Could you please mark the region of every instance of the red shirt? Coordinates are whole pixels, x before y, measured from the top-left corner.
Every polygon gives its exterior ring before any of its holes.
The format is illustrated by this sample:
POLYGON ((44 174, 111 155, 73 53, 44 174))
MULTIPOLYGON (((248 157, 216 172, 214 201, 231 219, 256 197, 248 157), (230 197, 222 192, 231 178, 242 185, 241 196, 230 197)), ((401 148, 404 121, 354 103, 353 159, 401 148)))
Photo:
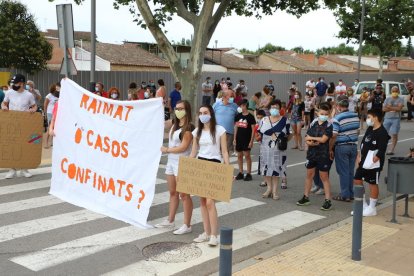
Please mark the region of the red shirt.
POLYGON ((102 97, 109 98, 109 93, 106 91, 102 91, 101 94, 102 97))

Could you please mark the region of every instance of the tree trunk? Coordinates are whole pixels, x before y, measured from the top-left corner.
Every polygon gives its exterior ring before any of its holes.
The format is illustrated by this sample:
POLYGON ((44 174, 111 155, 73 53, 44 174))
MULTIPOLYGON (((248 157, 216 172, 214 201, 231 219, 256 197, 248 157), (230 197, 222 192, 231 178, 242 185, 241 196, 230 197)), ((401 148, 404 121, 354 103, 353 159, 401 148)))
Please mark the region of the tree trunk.
POLYGON ((379 58, 379 67, 378 78, 381 79, 383 74, 383 55, 381 54, 379 58))

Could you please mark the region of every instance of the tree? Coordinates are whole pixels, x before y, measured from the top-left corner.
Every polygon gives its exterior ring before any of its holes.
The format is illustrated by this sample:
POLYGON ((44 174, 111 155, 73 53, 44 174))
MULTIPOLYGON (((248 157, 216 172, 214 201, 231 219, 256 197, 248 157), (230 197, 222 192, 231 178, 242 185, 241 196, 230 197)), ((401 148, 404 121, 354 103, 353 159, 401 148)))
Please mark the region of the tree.
POLYGON ((411 56, 411 54, 413 50, 412 46, 411 35, 408 39, 407 43, 406 48, 405 56, 411 56))
POLYGON ((0 41, 0 68, 13 68, 22 69, 29 73, 32 73, 46 68, 47 61, 51 59, 52 55, 52 46, 41 34, 32 15, 28 13, 26 6, 18 2, 10 1, 0 1, 0 32, 2 35, 0 41))
MULTIPOLYGON (((320 4, 318 0, 288 0, 284 1, 266 0, 224 0, 220 1, 216 0, 130 0, 114 0, 114 7, 118 9, 120 5, 127 5, 135 17, 134 21, 140 26, 149 29, 157 43, 159 48, 164 54, 171 68, 174 77, 182 83, 183 87, 183 97, 193 102, 198 89, 197 85, 201 76, 206 48, 217 26, 222 18, 229 15, 248 16, 254 16, 259 19, 263 15, 271 15, 280 10, 299 16, 309 11, 319 8, 320 4), (190 53, 190 59, 186 68, 183 68, 175 51, 162 28, 171 20, 173 15, 177 15, 193 26, 194 30, 190 53), (137 6, 133 5, 134 1, 137 6)), ((344 4, 345 0, 323 0, 328 7, 333 7, 340 2, 344 4)), ((85 0, 74 0, 79 4, 85 0)))
POLYGON ((318 56, 323 55, 329 54, 336 55, 354 55, 355 53, 354 47, 348 46, 344 43, 342 43, 337 46, 328 47, 324 47, 316 50, 316 53, 318 56))
MULTIPOLYGON (((365 44, 377 47, 380 56, 379 65, 380 65, 379 76, 381 77, 382 73, 383 57, 394 50, 398 47, 399 40, 405 37, 408 37, 413 34, 414 26, 412 15, 414 8, 414 1, 410 0, 366 0, 366 10, 363 37, 365 44)), ((360 21, 362 9, 360 0, 348 0, 345 6, 337 8, 335 12, 336 20, 341 29, 338 36, 341 38, 345 38, 350 41, 359 43, 360 21)))

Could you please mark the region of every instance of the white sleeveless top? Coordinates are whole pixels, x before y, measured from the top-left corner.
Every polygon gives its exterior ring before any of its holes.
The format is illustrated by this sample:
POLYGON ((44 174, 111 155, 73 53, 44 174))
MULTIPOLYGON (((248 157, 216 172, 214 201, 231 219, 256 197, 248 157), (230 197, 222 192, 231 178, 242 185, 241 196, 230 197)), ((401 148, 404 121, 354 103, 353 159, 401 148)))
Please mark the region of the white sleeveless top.
MULTIPOLYGON (((179 137, 181 133, 181 128, 176 131, 175 130, 171 138, 172 127, 169 133, 169 142, 168 146, 169 148, 178 147, 182 142, 179 137)), ((171 160, 178 160, 180 156, 189 156, 191 152, 192 144, 191 142, 188 147, 184 152, 178 153, 169 153, 168 155, 168 159, 171 160)))

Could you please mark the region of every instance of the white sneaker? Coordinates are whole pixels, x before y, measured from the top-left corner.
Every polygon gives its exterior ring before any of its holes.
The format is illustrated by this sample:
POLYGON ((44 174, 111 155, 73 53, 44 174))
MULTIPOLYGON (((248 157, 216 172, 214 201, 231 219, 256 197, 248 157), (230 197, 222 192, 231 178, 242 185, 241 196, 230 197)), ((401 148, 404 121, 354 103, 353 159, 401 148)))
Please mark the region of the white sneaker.
POLYGON ((24 177, 28 178, 32 177, 32 174, 27 170, 21 170, 21 173, 24 177))
MULTIPOLYGON (((368 208, 368 206, 363 206, 363 213, 364 213, 366 208, 368 208)), ((351 216, 353 216, 353 211, 351 211, 351 216)))
POLYGON ((6 173, 5 179, 11 179, 15 177, 16 177, 16 170, 14 169, 10 169, 7 174, 6 173))
POLYGON ((156 228, 174 228, 175 224, 174 222, 169 222, 169 220, 168 219, 164 220, 164 221, 160 223, 155 225, 156 228))
POLYGON ((189 228, 186 224, 183 224, 180 228, 174 231, 173 234, 178 235, 180 235, 189 233, 193 232, 192 231, 191 225, 189 228))
POLYGON ((198 236, 198 237, 193 240, 193 241, 197 243, 201 243, 204 242, 209 241, 209 237, 204 231, 203 233, 198 236))
POLYGON ((320 188, 317 186, 313 186, 311 189, 311 193, 316 193, 320 188))
POLYGON ((212 235, 211 234, 210 239, 208 243, 209 246, 217 246, 218 243, 217 236, 212 235))
POLYGON ((314 193, 317 195, 325 195, 325 192, 323 188, 320 188, 319 190, 314 193))
POLYGON ((376 207, 367 207, 367 208, 363 210, 363 216, 365 217, 372 216, 376 216, 377 214, 376 207))

